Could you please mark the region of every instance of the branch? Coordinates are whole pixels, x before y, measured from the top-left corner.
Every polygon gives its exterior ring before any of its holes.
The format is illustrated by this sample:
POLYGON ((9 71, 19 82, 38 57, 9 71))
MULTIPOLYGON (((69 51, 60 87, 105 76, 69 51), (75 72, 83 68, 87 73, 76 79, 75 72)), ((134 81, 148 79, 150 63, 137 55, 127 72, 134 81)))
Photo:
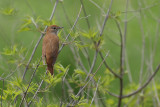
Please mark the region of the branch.
MULTIPOLYGON (((82 6, 81 4, 80 10, 77 17, 75 22, 74 23, 74 24, 71 29, 69 34, 67 36, 65 40, 67 40, 73 30, 79 19, 80 14, 81 12, 82 6)), ((60 52, 65 45, 66 44, 62 44, 62 46, 60 48, 58 53, 60 53, 60 52)))
POLYGON ((85 87, 82 87, 81 91, 80 89, 76 96, 79 96, 80 94, 83 90, 93 78, 100 68, 104 62, 106 57, 108 56, 109 52, 108 52, 105 57, 103 61, 101 63, 96 71, 90 79, 84 86, 85 87))
MULTIPOLYGON (((144 28, 142 22, 142 12, 140 9, 139 14, 139 18, 138 16, 139 21, 138 19, 140 25, 140 29, 142 34, 141 33, 142 37, 142 43, 141 56, 141 65, 139 79, 139 83, 141 87, 143 75, 144 73, 143 74, 144 69, 145 57, 144 59, 145 53, 145 39, 144 28)), ((141 96, 138 96, 137 101, 138 104, 140 104, 141 98, 141 96)), ((142 3, 141 5, 140 1, 138 1, 139 8, 141 8, 141 7, 142 3)), ((143 90, 142 93, 143 95, 143 90)))
MULTIPOLYGON (((111 0, 111 3, 106 15, 106 17, 102 27, 103 30, 101 30, 100 37, 102 35, 106 21, 108 20, 109 13, 111 8, 112 2, 111 0)), ((116 74, 107 64, 105 60, 104 64, 106 67, 107 68, 108 68, 111 73, 116 77, 121 78, 118 74, 116 74)), ((84 15, 85 15, 87 24, 88 24, 88 28, 90 29, 90 26, 86 12, 84 7, 83 2, 84 1, 80 0, 83 7, 84 15)), ((96 6, 96 7, 100 8, 100 9, 102 12, 102 13, 106 13, 102 10, 104 9, 101 9, 100 6, 98 6, 94 1, 90 0, 88 0, 96 6)), ((102 54, 99 50, 99 53, 101 57, 102 61, 104 59, 102 54)), ((95 45, 95 41, 93 41, 94 43, 95 45)))
MULTIPOLYGON (((100 30, 100 35, 99 36, 101 37, 103 33, 106 22, 108 20, 109 14, 112 4, 113 0, 112 0, 110 4, 110 6, 108 10, 104 21, 102 27, 101 32, 100 30)), ((97 58, 98 49, 97 51, 96 49, 96 51, 92 65, 88 74, 85 80, 86 81, 91 73, 92 73, 93 68, 95 64, 95 62, 97 58)), ((100 43, 101 40, 99 40, 97 46, 98 47, 100 43)))
MULTIPOLYGON (((64 7, 63 2, 61 2, 61 3, 63 10, 64 14, 66 18, 65 18, 69 25, 72 27, 71 21, 70 21, 68 16, 64 7)), ((84 50, 86 53, 86 57, 88 60, 89 66, 91 66, 90 59, 86 48, 84 46, 84 50)), ((83 4, 82 7, 83 8, 84 8, 83 4)), ((84 53, 83 50, 82 52, 84 53)), ((81 19, 81 18, 80 17, 80 19, 81 19)), ((74 32, 74 29, 73 30, 74 32)), ((81 41, 81 38, 80 39, 81 41)), ((82 44, 83 46, 83 43, 82 44)))
POLYGON ((135 91, 129 94, 123 96, 122 98, 124 98, 129 97, 136 94, 145 88, 151 81, 159 70, 160 68, 160 64, 159 64, 155 71, 146 82, 145 84, 135 91))
MULTIPOLYGON (((144 85, 143 85, 135 91, 130 93, 130 94, 125 95, 121 96, 121 98, 126 98, 134 95, 138 93, 145 88, 146 88, 146 87, 151 81, 155 76, 157 72, 158 72, 160 68, 160 64, 159 64, 156 69, 155 71, 149 78, 144 85)), ((117 95, 106 90, 107 93, 115 97, 120 98, 120 96, 117 95)))
POLYGON ((64 87, 64 83, 66 76, 68 72, 68 69, 65 73, 65 74, 62 79, 62 97, 61 98, 60 107, 62 107, 63 103, 64 91, 65 91, 64 87))
POLYGON ((83 7, 83 11, 86 18, 85 17, 88 27, 88 29, 90 29, 90 25, 89 22, 85 8, 83 2, 83 0, 80 0, 81 3, 83 7))
MULTIPOLYGON (((31 104, 33 100, 36 96, 39 90, 40 89, 42 84, 43 84, 44 80, 42 80, 37 90, 32 98, 28 104, 29 107, 30 105, 31 104)), ((46 70, 46 72, 47 72, 47 71, 46 70)))
MULTIPOLYGON (((122 106, 121 105, 123 93, 123 78, 124 70, 125 56, 126 41, 127 26, 127 11, 125 17, 125 23, 124 34, 124 38, 121 33, 120 31, 121 42, 121 46, 120 61, 120 74, 121 78, 119 78, 120 84, 120 91, 119 95, 120 97, 118 103, 118 107, 122 106)), ((128 4, 129 0, 127 0, 126 5, 126 11, 128 10, 128 4)))
MULTIPOLYGON (((44 35, 43 33, 42 33, 34 48, 32 52, 32 54, 28 62, 24 71, 23 77, 22 80, 24 80, 26 72, 27 72, 29 65, 30 64, 32 60, 36 50, 40 42, 44 35)), ((60 0, 56 0, 55 4, 53 8, 52 13, 49 20, 51 21, 54 15, 57 5, 59 1, 60 0)), ((46 25, 44 31, 45 32, 47 28, 47 27, 46 25)))
POLYGON ((24 100, 28 92, 28 90, 30 86, 36 71, 38 68, 40 64, 42 57, 41 57, 32 75, 30 81, 26 90, 24 93, 24 95, 22 99, 19 107, 21 107, 24 100))
POLYGON ((104 10, 95 2, 91 0, 88 0, 98 8, 100 9, 103 14, 105 14, 104 10))
MULTIPOLYGON (((117 74, 107 65, 106 61, 104 61, 104 64, 106 67, 115 77, 120 78, 121 78, 121 76, 117 74)), ((102 54, 102 52, 99 52, 101 58, 103 61, 104 58, 102 54)))
POLYGON ((96 50, 94 57, 91 67, 87 76, 85 80, 86 81, 87 81, 89 77, 92 72, 94 67, 95 67, 95 63, 97 59, 98 50, 97 52, 96 50))
POLYGON ((98 87, 99 82, 101 78, 101 76, 98 81, 94 95, 91 102, 90 107, 91 107, 92 104, 96 95, 96 94, 98 87))
MULTIPOLYGON (((106 22, 107 22, 109 16, 109 12, 110 12, 113 0, 111 2, 108 10, 103 24, 102 27, 102 28, 100 32, 100 36, 102 36, 106 22)), ((111 73, 115 75, 113 76, 117 76, 115 77, 122 78, 120 76, 113 71, 112 70, 107 64, 105 61, 104 63, 106 67, 107 68, 108 68, 111 73)), ((101 52, 99 52, 100 55, 103 60, 103 56, 101 52)), ((99 40, 97 45, 99 46, 101 40, 99 40)))
MULTIPOLYGON (((79 91, 76 95, 75 97, 78 97, 82 92, 88 84, 93 78, 98 71, 104 62, 106 60, 104 59, 101 63, 96 71, 93 75, 88 81, 79 91)), ((73 100, 66 106, 69 107, 70 105, 74 100, 73 100)), ((108 52, 105 57, 106 58, 108 56, 109 52, 108 52)))
POLYGON ((2 103, 2 99, 4 87, 4 79, 2 79, 3 83, 3 85, 1 95, 1 107, 3 107, 2 103))
MULTIPOLYGON (((105 26, 108 19, 111 8, 113 1, 114 0, 112 0, 108 9, 107 14, 106 13, 105 19, 102 26, 100 33, 100 38, 102 36, 104 29, 105 26)), ((97 46, 98 47, 101 41, 102 40, 99 40, 97 46)))

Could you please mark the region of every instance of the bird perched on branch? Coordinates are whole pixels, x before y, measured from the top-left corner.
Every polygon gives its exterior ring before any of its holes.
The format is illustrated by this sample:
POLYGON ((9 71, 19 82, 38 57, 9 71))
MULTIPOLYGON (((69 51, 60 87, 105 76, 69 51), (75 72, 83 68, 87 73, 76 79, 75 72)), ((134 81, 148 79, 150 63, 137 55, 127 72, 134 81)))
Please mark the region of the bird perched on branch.
POLYGON ((56 25, 52 25, 48 27, 46 31, 46 34, 43 39, 42 50, 42 57, 43 63, 44 65, 46 61, 47 65, 47 69, 51 74, 52 76, 54 71, 54 70, 53 68, 57 58, 59 47, 59 39, 57 34, 59 29, 63 28, 64 27, 60 27, 56 25))

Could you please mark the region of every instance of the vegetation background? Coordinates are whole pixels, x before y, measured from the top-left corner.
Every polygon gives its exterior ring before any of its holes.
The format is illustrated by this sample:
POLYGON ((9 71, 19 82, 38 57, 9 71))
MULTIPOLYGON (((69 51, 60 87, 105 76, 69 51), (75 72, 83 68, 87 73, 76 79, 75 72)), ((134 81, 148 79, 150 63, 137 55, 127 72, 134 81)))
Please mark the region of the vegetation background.
POLYGON ((106 106, 108 107, 113 106, 136 107, 134 106, 145 107, 156 107, 160 106, 160 90, 159 77, 160 73, 157 73, 155 77, 149 80, 153 73, 154 72, 159 70, 158 65, 160 62, 160 41, 159 37, 160 25, 160 4, 159 0, 114 0, 111 5, 112 0, 41 0, 0 0, 0 80, 1 106, 28 106, 31 100, 32 103, 29 106, 45 107, 43 106, 51 107, 72 105, 75 106, 100 106, 106 106), (60 46, 66 43, 60 52, 55 67, 55 77, 53 78, 49 75, 45 75, 46 66, 43 66, 41 61, 39 65, 39 61, 41 57, 42 40, 36 50, 32 60, 28 67, 25 77, 22 79, 25 69, 37 42, 41 36, 41 31, 43 32, 45 27, 54 24, 65 27, 59 33, 59 37, 61 41, 60 46), (129 97, 123 98, 122 101, 113 94, 114 92, 118 97, 120 94, 120 90, 122 87, 123 95, 126 95, 142 87, 147 81, 149 81, 146 87, 129 97), (120 81, 121 79, 113 75, 105 65, 100 66, 101 63, 104 63, 104 60, 115 73, 122 76, 123 84, 122 86, 120 81), (52 20, 49 21, 51 14, 56 3, 55 13, 52 20), (90 77, 91 81, 86 87, 84 87, 88 80, 86 79, 87 75, 90 77), (36 92, 39 85, 40 87, 41 80, 45 80, 37 94, 36 92), (107 14, 109 12, 107 20, 105 24, 104 30, 102 30, 107 14), (36 72, 32 81, 31 76, 36 68, 36 72), (75 95, 83 88, 85 89, 77 96, 75 95), (107 53, 106 59, 101 58, 100 51, 104 58, 107 53), (78 19, 73 29, 72 28, 76 20, 78 19), (68 34, 70 35, 66 41, 65 39, 68 34), (121 60, 124 54, 125 60, 121 60), (37 96, 33 99, 31 98, 35 95, 37 96), (97 71, 96 75, 92 74, 97 71), (101 45, 97 45, 99 41, 101 45), (23 94, 27 91, 27 94, 23 94))

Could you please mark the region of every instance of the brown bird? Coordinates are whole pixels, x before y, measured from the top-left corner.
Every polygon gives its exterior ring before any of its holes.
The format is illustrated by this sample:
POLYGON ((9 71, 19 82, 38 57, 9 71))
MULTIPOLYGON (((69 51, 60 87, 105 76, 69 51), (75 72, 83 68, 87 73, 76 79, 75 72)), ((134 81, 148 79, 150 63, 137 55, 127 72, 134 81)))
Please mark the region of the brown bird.
POLYGON ((51 74, 52 76, 53 74, 54 69, 53 68, 57 58, 59 47, 59 39, 57 34, 59 29, 63 28, 64 27, 60 27, 56 25, 52 25, 48 27, 46 33, 46 34, 43 39, 42 50, 42 57, 43 63, 44 65, 46 61, 47 65, 47 69, 51 74))

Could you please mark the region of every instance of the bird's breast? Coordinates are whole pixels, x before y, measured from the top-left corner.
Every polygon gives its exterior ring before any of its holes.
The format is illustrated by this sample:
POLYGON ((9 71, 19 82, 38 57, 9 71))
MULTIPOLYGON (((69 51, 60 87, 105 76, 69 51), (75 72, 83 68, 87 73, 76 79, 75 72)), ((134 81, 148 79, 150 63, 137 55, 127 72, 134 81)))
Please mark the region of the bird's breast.
POLYGON ((59 47, 59 40, 58 36, 54 35, 49 34, 51 35, 47 35, 44 37, 43 44, 44 46, 45 44, 45 50, 46 56, 47 54, 50 55, 54 55, 58 53, 59 47))

